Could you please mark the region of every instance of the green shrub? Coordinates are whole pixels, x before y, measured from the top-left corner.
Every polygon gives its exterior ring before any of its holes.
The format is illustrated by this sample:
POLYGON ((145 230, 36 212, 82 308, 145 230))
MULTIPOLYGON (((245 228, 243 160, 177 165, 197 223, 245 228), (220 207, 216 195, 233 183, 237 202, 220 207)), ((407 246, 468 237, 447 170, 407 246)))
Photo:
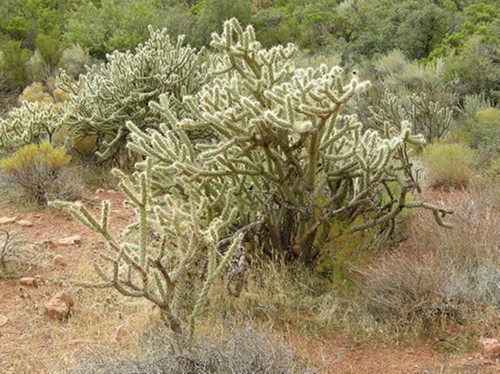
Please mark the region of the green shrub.
POLYGON ((437 143, 428 146, 423 153, 422 160, 428 173, 428 179, 430 187, 468 187, 472 174, 472 166, 474 162, 474 156, 472 150, 465 146, 454 143, 450 144, 444 143, 437 143))
POLYGON ((7 41, 0 48, 2 52, 2 58, 0 61, 0 68, 7 81, 9 88, 16 89, 24 87, 30 80, 30 74, 27 65, 28 60, 30 59, 31 53, 29 50, 22 48, 21 42, 15 41, 7 41))
POLYGON ((0 161, 0 167, 6 175, 10 177, 12 181, 21 186, 25 191, 36 199, 38 203, 45 204, 48 199, 47 195, 50 191, 51 187, 57 180, 59 175, 69 163, 71 158, 62 147, 54 149, 47 140, 40 145, 32 144, 22 147, 10 157, 0 161))
POLYGON ((488 170, 497 163, 500 155, 500 110, 491 107, 476 111, 474 116, 466 120, 459 128, 459 136, 461 140, 467 142, 474 151, 476 155, 476 166, 482 169, 488 170))

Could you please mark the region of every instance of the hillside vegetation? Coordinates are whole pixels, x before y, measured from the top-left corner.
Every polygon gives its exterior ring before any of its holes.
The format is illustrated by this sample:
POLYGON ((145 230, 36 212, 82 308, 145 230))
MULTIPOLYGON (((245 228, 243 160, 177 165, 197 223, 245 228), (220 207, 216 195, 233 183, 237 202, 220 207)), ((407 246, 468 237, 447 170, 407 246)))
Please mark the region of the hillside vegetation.
MULTIPOLYGON (((62 211, 99 238, 100 249, 82 250, 82 258, 91 258, 93 272, 81 265, 71 279, 60 283, 97 308, 97 295, 117 295, 110 307, 128 321, 130 310, 145 310, 149 323, 137 322, 135 340, 122 350, 73 359, 76 371, 256 372, 305 372, 318 369, 318 359, 292 351, 274 336, 277 330, 314 338, 335 334, 357 341, 393 344, 411 341, 430 342, 443 355, 477 351, 480 338, 498 338, 500 288, 498 186, 500 141, 499 78, 499 10, 493 1, 242 0, 222 1, 22 0, 0 4, 0 182, 2 206, 52 212, 62 211), (117 208, 104 198, 99 209, 88 196, 90 189, 102 191, 117 187, 124 206, 117 208), (126 225, 116 220, 116 209, 128 209, 126 225)), ((9 226, 2 226, 0 240, 0 281, 43 269, 47 264, 26 262, 23 252, 31 246, 15 241, 9 226)))

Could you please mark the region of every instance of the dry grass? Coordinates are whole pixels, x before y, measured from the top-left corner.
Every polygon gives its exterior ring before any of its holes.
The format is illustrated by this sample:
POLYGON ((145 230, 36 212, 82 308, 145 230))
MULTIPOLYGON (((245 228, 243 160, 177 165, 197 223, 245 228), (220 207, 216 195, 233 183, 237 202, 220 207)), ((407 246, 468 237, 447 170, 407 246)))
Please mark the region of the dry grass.
POLYGON ((443 196, 442 205, 455 208, 453 220, 455 227, 452 231, 436 228, 431 218, 424 212, 417 212, 413 225, 413 239, 411 245, 398 252, 387 255, 366 268, 358 269, 358 286, 366 297, 365 307, 379 320, 393 323, 401 332, 419 335, 433 334, 440 330, 443 323, 454 322, 460 325, 480 325, 493 332, 500 310, 500 258, 499 253, 500 215, 493 201, 474 190, 452 192, 443 196))
POLYGON ((472 166, 474 163, 474 156, 473 151, 466 146, 453 143, 435 143, 426 147, 422 156, 422 160, 428 174, 428 180, 430 187, 444 187, 448 188, 453 187, 468 187, 472 177, 473 177, 472 166))
POLYGON ((206 335, 198 334, 197 338, 192 344, 173 338, 170 332, 164 329, 155 328, 147 330, 140 342, 140 348, 130 356, 122 352, 97 350, 92 356, 85 355, 80 357, 80 363, 72 372, 79 373, 236 373, 281 373, 304 372, 304 367, 295 362, 293 353, 282 341, 273 337, 270 332, 260 329, 256 329, 248 324, 243 326, 223 322, 208 331, 206 335))

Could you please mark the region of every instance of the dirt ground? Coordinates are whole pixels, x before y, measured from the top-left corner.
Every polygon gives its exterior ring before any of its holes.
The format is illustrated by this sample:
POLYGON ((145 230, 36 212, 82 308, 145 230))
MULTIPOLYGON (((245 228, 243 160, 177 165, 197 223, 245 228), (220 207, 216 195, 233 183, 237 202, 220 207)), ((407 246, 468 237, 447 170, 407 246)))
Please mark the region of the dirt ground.
MULTIPOLYGON (((135 301, 129 304, 112 293, 84 288, 72 283, 73 279, 92 273, 90 262, 106 247, 101 238, 77 222, 66 213, 57 209, 35 210, 17 210, 7 207, 0 207, 0 217, 11 217, 32 222, 32 227, 23 227, 15 223, 0 225, 0 229, 7 230, 12 237, 10 243, 20 242, 19 248, 31 248, 29 253, 23 253, 25 260, 34 263, 32 267, 22 268, 22 276, 36 277, 39 281, 39 287, 26 287, 20 285, 18 276, 7 279, 0 279, 0 314, 9 319, 0 328, 0 373, 35 373, 60 372, 71 368, 82 353, 89 353, 99 348, 123 343, 129 331, 139 330, 141 325, 150 323, 150 306, 135 301), (43 306, 49 295, 60 290, 70 292, 75 300, 75 307, 70 318, 64 321, 51 320, 46 314, 43 306), (60 245, 58 239, 80 234, 82 243, 74 245, 60 245), (66 265, 56 264, 53 259, 57 255, 62 256, 66 265), (112 306, 122 303, 120 308, 112 306)), ((293 332, 283 334, 286 340, 294 349, 299 357, 309 357, 319 373, 499 373, 499 366, 477 353, 456 356, 444 355, 434 350, 431 344, 422 343, 383 347, 355 343, 341 336, 325 336, 319 339, 308 339, 293 332)), ((123 197, 117 192, 110 190, 91 193, 82 201, 98 212, 100 208, 100 201, 106 199, 112 202, 111 218, 112 228, 118 232, 130 222, 132 211, 123 205, 123 197)), ((4 243, 4 237, 0 237, 0 244, 4 243)))

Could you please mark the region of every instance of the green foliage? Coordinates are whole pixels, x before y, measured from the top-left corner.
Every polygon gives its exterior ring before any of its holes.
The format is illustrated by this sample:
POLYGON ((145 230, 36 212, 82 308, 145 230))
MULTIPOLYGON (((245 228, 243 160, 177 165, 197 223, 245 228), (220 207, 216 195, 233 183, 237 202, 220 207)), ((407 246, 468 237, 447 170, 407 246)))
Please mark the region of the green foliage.
POLYGON ((18 150, 10 157, 0 161, 0 168, 17 184, 26 190, 31 196, 35 197, 38 203, 47 203, 47 194, 51 186, 55 181, 60 173, 69 163, 71 159, 63 147, 54 149, 47 140, 39 145, 33 144, 26 145, 18 150))
POLYGON ((428 182, 431 187, 468 187, 472 176, 472 166, 474 162, 474 154, 468 147, 454 143, 436 143, 425 148, 422 156, 422 160, 426 168, 428 175, 428 182))
POLYGON ((466 141, 475 152, 477 156, 477 166, 487 169, 491 167, 494 173, 498 173, 498 162, 500 158, 500 110, 491 107, 476 111, 472 118, 468 118, 463 122, 459 128, 459 135, 462 140, 466 141))
POLYGON ((245 25, 249 23, 252 15, 252 0, 202 0, 197 3, 193 9, 193 11, 196 15, 196 23, 198 31, 198 39, 201 43, 201 45, 205 45, 209 43, 213 32, 220 33, 223 22, 233 17, 237 18, 241 23, 245 25))
POLYGON ((81 46, 77 45, 72 45, 62 51, 61 56, 59 62, 59 66, 64 69, 65 73, 74 78, 77 79, 79 75, 86 72, 86 65, 90 65, 91 59, 89 55, 85 52, 81 46))
POLYGON ((40 54, 45 64, 45 69, 47 72, 47 76, 52 75, 54 69, 58 64, 60 60, 63 50, 59 34, 56 33, 51 35, 39 34, 36 39, 35 43, 36 47, 40 54))
POLYGON ((30 80, 29 72, 27 67, 27 63, 31 55, 30 51, 21 47, 21 42, 12 40, 4 43, 0 46, 0 50, 2 53, 2 57, 0 61, 0 69, 7 80, 8 86, 13 89, 23 88, 30 80))
POLYGON ((446 78, 455 84, 455 88, 461 95, 470 94, 477 94, 484 93, 495 102, 499 102, 500 94, 498 89, 500 81, 500 67, 497 62, 498 56, 498 47, 493 46, 485 43, 483 37, 476 35, 467 39, 460 50, 455 50, 445 59, 447 70, 446 78))
POLYGON ((108 159, 116 156, 125 143, 129 132, 125 125, 127 121, 134 121, 142 129, 157 126, 159 114, 149 109, 148 104, 163 95, 163 100, 169 101, 178 114, 182 114, 182 96, 189 94, 196 90, 202 78, 200 58, 201 54, 190 47, 183 45, 183 38, 179 38, 174 45, 166 31, 155 31, 150 27, 150 39, 136 48, 134 52, 115 52, 107 57, 109 62, 102 66, 91 67, 87 74, 81 76, 77 82, 66 74, 62 73, 60 87, 69 94, 69 101, 66 110, 67 119, 65 123, 69 126, 71 132, 77 139, 92 136, 97 136, 101 158, 108 159))
POLYGON ((104 59, 106 54, 117 50, 122 52, 133 49, 140 43, 148 39, 148 24, 157 30, 162 24, 162 16, 157 7, 155 0, 103 0, 97 5, 91 2, 86 2, 73 13, 67 21, 65 39, 69 43, 79 45, 88 51, 93 58, 104 59))

